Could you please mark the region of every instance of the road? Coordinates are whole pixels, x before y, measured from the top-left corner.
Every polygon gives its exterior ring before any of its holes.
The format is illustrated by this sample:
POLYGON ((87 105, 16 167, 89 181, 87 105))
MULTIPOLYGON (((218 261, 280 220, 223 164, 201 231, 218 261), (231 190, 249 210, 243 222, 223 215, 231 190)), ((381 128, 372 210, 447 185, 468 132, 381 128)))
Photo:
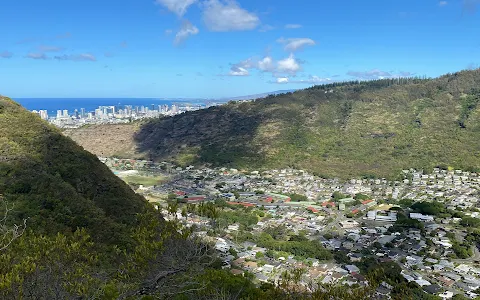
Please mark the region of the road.
POLYGON ((326 233, 331 231, 335 228, 337 232, 341 230, 340 225, 339 223, 342 221, 345 216, 344 215, 342 211, 337 211, 339 212, 336 212, 334 220, 332 221, 323 228, 322 233, 326 233))

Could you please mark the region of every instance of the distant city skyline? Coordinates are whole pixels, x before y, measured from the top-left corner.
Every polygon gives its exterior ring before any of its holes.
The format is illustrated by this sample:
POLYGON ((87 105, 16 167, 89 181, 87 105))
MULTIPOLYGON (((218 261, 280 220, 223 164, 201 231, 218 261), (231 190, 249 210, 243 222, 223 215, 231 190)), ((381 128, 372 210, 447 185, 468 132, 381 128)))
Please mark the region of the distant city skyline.
POLYGON ((338 2, 307 1, 201 0, 152 0, 146 1, 108 0, 100 1, 86 0, 74 3, 57 0, 41 2, 31 0, 17 1, 7 0, 0 4, 2 23, 9 25, 0 27, 0 93, 14 98, 43 97, 62 97, 75 98, 112 97, 219 98, 262 93, 284 89, 300 89, 312 85, 338 81, 417 76, 435 77, 450 72, 479 67, 480 61, 480 42, 476 39, 480 25, 477 9, 480 1, 474 0, 421 1, 409 0, 398 2, 375 0, 364 2, 349 0, 338 2))

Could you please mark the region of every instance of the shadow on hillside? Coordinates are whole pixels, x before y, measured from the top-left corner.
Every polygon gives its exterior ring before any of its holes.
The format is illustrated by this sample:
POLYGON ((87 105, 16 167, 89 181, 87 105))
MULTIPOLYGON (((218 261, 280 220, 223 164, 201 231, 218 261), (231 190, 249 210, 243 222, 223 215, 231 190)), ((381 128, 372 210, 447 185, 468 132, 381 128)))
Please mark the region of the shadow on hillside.
POLYGON ((196 163, 209 163, 213 165, 227 165, 244 166, 248 164, 260 164, 264 158, 259 149, 253 142, 257 128, 262 123, 262 118, 259 114, 240 110, 227 105, 197 111, 189 112, 176 116, 153 120, 143 125, 134 137, 139 152, 145 153, 149 159, 157 161, 175 158, 177 162, 185 164, 196 163))

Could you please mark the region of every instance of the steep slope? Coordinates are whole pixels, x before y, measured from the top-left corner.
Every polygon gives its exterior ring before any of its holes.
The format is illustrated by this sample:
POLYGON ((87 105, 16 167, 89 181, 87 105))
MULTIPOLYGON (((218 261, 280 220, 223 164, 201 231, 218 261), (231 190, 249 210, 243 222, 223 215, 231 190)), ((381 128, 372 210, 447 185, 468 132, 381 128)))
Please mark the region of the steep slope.
MULTIPOLYGON (((136 142, 136 150, 122 155, 139 155, 156 160, 171 159, 183 164, 196 163, 231 166, 249 169, 291 167, 307 169, 320 175, 345 177, 356 176, 381 176, 394 177, 403 168, 454 167, 473 170, 480 170, 480 108, 478 104, 480 97, 480 69, 449 74, 435 79, 403 79, 340 83, 323 86, 316 86, 305 90, 269 97, 246 103, 234 103, 147 122, 138 129, 133 137, 136 142)), ((106 127, 98 127, 100 133, 106 127)))
POLYGON ((129 226, 135 223, 135 214, 145 211, 147 206, 145 200, 137 195, 94 156, 83 149, 56 129, 49 125, 8 98, 0 97, 0 192, 9 203, 15 205, 11 217, 15 219, 28 219, 28 227, 40 233, 71 232, 80 227, 86 228, 89 234, 98 242, 120 244, 127 243, 129 226))

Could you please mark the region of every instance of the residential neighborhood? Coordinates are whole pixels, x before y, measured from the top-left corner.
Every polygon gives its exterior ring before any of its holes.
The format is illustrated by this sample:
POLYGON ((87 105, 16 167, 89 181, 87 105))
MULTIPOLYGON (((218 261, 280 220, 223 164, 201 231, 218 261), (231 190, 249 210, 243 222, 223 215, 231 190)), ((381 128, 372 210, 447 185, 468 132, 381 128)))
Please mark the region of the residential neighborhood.
MULTIPOLYGON (((480 252, 477 247, 480 240, 480 233, 476 228, 480 223, 479 196, 480 178, 479 174, 458 170, 447 170, 436 168, 429 173, 418 170, 403 170, 396 181, 384 179, 356 179, 346 180, 320 178, 302 170, 291 169, 247 171, 225 168, 178 167, 167 163, 111 158, 99 158, 103 162, 160 210, 166 219, 177 221, 192 229, 193 234, 211 243, 222 259, 223 267, 238 275, 253 276, 258 283, 279 283, 286 274, 300 270, 298 285, 308 290, 323 284, 343 285, 371 288, 371 266, 392 266, 396 271, 397 281, 414 286, 427 295, 440 299, 450 299, 454 297, 476 298, 480 287, 480 252), (159 179, 146 185, 126 180, 133 177, 146 179, 153 178, 159 179)), ((377 299, 388 299, 395 286, 385 280, 374 286, 377 299)))

